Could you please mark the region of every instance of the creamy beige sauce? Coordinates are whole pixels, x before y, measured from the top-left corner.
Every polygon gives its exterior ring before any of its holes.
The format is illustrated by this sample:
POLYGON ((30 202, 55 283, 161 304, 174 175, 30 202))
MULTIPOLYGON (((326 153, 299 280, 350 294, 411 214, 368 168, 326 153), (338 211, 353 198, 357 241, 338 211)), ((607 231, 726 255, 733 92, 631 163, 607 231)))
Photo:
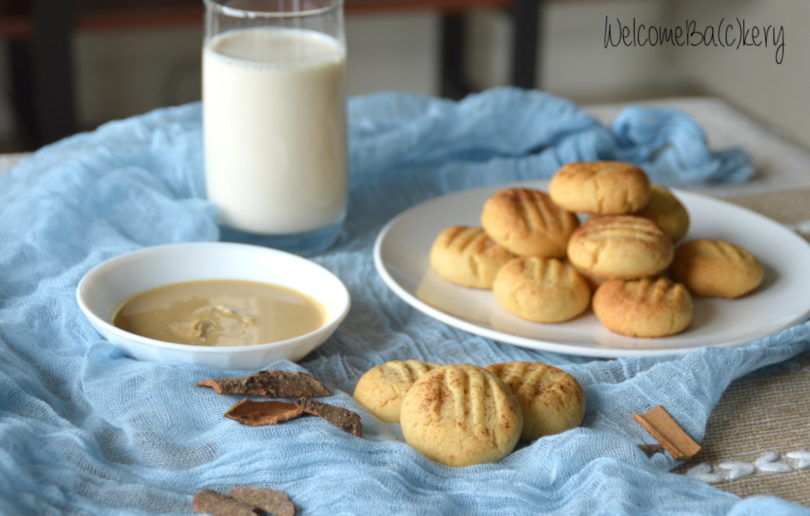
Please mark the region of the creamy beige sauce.
POLYGON ((209 346, 236 346, 269 343, 299 336, 315 330, 325 323, 324 311, 319 303, 306 295, 292 289, 266 283, 238 280, 205 280, 170 284, 139 293, 124 303, 116 312, 112 323, 121 329, 149 338, 176 343, 209 346))

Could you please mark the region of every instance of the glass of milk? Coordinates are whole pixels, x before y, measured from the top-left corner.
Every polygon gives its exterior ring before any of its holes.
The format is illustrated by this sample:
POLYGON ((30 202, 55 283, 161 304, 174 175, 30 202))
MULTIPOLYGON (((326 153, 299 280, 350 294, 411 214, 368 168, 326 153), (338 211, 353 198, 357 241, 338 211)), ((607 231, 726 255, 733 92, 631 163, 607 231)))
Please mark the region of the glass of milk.
POLYGON ((207 197, 219 208, 222 239, 257 243, 305 255, 316 254, 332 245, 340 233, 347 206, 347 138, 344 85, 346 58, 342 0, 205 0, 206 9, 203 57, 203 122, 207 197))

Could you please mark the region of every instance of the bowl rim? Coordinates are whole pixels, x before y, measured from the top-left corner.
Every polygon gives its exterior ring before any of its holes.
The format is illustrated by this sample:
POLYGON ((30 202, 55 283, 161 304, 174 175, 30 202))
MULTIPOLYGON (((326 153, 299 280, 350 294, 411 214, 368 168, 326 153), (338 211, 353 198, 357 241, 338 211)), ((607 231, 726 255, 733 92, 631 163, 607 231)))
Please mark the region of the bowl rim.
MULTIPOLYGON (((323 266, 313 261, 291 253, 272 248, 242 243, 213 241, 215 242, 190 242, 174 243, 143 247, 116 255, 97 264, 85 273, 76 287, 75 297, 79 307, 91 324, 124 339, 155 348, 193 353, 220 354, 235 354, 260 351, 278 348, 293 347, 303 341, 309 340, 315 335, 326 331, 330 336, 347 315, 351 305, 351 297, 346 286, 338 276, 323 266), (118 328, 90 309, 85 300, 88 285, 97 276, 122 262, 136 260, 142 255, 147 255, 169 249, 186 247, 190 248, 209 247, 242 249, 246 252, 266 254, 272 256, 280 256, 304 263, 308 266, 318 269, 335 280, 339 292, 341 308, 337 311, 318 328, 302 335, 274 342, 236 346, 205 346, 168 342, 146 337, 118 328)), ((311 295, 323 306, 323 301, 311 295)), ((211 280, 229 278, 206 278, 211 280)), ((106 340, 111 340, 101 333, 106 340)), ((173 282, 162 284, 169 285, 173 282)))

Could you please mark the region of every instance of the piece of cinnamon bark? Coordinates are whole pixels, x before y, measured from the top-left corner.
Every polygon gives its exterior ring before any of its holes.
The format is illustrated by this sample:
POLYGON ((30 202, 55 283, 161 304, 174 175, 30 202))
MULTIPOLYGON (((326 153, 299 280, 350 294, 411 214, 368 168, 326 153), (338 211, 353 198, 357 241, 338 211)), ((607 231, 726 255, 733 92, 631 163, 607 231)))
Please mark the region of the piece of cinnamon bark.
POLYGON ((291 402, 271 401, 263 402, 253 401, 245 397, 228 409, 224 416, 246 425, 256 426, 276 424, 302 415, 303 409, 295 403, 291 402))
POLYGON ((248 504, 208 489, 203 489, 196 494, 192 501, 194 509, 197 513, 208 514, 215 516, 255 516, 260 513, 256 509, 254 505, 248 504))
POLYGON ((196 384, 197 386, 213 388, 216 394, 235 394, 276 398, 290 398, 330 396, 331 392, 317 379, 305 373, 274 370, 264 370, 245 377, 206 379, 196 384))
POLYGON ((229 492, 229 496, 239 501, 250 505, 276 516, 294 516, 296 511, 295 507, 287 495, 283 492, 265 488, 243 487, 234 487, 229 492))
POLYGON ((688 435, 682 429, 662 405, 658 405, 645 414, 632 414, 633 419, 641 425, 651 436, 655 438, 670 455, 677 460, 687 461, 701 451, 701 446, 688 435))
POLYGON ((306 398, 300 398, 295 403, 302 408, 304 412, 317 416, 349 433, 359 437, 363 435, 361 420, 358 414, 347 409, 323 403, 306 398))

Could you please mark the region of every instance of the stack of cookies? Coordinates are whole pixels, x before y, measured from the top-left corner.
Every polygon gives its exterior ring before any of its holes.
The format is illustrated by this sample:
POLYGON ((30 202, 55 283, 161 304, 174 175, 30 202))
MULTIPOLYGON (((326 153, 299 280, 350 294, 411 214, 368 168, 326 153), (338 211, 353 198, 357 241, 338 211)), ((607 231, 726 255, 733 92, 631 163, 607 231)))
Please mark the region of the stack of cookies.
POLYGON ((462 466, 497 461, 509 454, 519 440, 529 441, 580 426, 584 415, 585 400, 582 388, 574 377, 553 366, 532 362, 510 362, 490 365, 484 368, 468 364, 442 365, 414 360, 386 362, 369 370, 359 379, 353 397, 369 411, 384 421, 401 424, 404 438, 408 444, 427 457, 449 466, 462 466))
POLYGON ((592 307, 599 320, 613 332, 636 337, 664 337, 686 330, 692 319, 692 295, 736 298, 754 290, 762 280, 762 267, 753 254, 739 246, 720 240, 697 240, 674 247, 686 234, 690 224, 688 211, 665 186, 651 184, 643 170, 633 164, 610 161, 569 163, 561 168, 551 180, 548 193, 528 188, 509 188, 496 193, 484 202, 480 227, 454 226, 443 231, 435 241, 430 254, 431 266, 447 280, 472 288, 492 288, 497 304, 511 313, 532 322, 557 323, 573 319, 592 307))

